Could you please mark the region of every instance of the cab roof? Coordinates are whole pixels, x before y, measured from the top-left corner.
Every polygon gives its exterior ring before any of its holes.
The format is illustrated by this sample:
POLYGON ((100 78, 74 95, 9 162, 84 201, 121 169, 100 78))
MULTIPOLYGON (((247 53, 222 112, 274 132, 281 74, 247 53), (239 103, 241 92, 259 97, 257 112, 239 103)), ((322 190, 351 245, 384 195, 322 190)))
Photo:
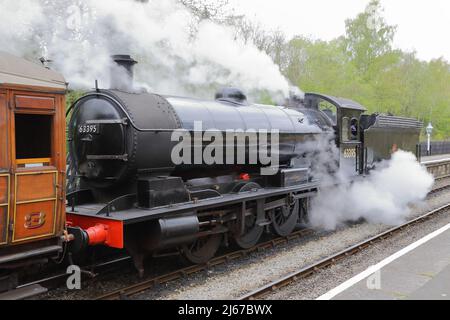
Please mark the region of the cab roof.
POLYGON ((22 58, 17 57, 8 53, 0 51, 0 85, 6 84, 11 85, 21 85, 37 87, 42 87, 61 90, 67 90, 67 85, 65 80, 62 75, 54 71, 50 70, 39 64, 31 62, 22 58))
POLYGON ((344 109, 356 110, 364 112, 368 110, 363 106, 356 102, 348 99, 326 95, 314 93, 306 93, 305 96, 305 100, 308 106, 313 106, 319 100, 324 100, 336 106, 337 108, 344 109))

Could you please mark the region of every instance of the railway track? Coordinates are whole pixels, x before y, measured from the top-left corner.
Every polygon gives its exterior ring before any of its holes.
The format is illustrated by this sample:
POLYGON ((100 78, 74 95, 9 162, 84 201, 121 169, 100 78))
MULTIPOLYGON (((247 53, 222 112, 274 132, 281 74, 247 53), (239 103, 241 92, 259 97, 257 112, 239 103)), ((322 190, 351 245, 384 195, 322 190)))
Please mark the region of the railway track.
MULTIPOLYGON (((95 278, 99 273, 104 272, 111 269, 120 264, 131 260, 131 256, 124 256, 107 261, 92 265, 81 267, 83 275, 89 278, 95 278)), ((28 282, 18 286, 17 289, 22 289, 33 286, 38 285, 49 289, 55 288, 62 285, 66 281, 68 274, 64 272, 53 274, 45 277, 34 281, 28 282)))
MULTIPOLYGON (((271 249, 277 246, 284 245, 292 241, 305 236, 313 234, 315 230, 309 229, 304 229, 294 233, 287 237, 277 238, 260 244, 250 249, 237 251, 218 257, 203 265, 195 265, 160 276, 155 277, 136 284, 113 291, 97 297, 96 300, 108 300, 127 299, 135 295, 150 289, 158 285, 167 283, 208 269, 246 256, 254 252, 258 252, 264 250, 271 249)), ((428 213, 401 226, 390 230, 374 238, 368 240, 367 243, 374 244, 375 238, 382 239, 394 234, 394 229, 401 231, 406 227, 421 222, 430 218, 445 209, 450 209, 450 204, 432 212, 428 213)), ((364 248, 362 243, 345 251, 340 253, 344 257, 350 255, 350 252, 356 253, 360 251, 355 251, 355 248, 364 248)), ((429 194, 430 196, 438 193, 450 188, 450 184, 432 190, 429 194)), ((326 264, 324 260, 313 266, 310 271, 304 273, 309 275, 313 274, 316 267, 323 265, 332 265, 326 264)), ((301 276, 293 276, 291 282, 298 280, 301 276)), ((277 288, 277 284, 269 284, 275 288, 277 288)), ((333 256, 330 261, 336 260, 337 259, 333 256)), ((444 179, 444 177, 436 180, 444 179)))
POLYGON ((286 237, 282 237, 263 242, 252 248, 244 250, 240 250, 229 253, 213 259, 206 264, 190 266, 164 275, 158 276, 130 286, 113 291, 97 297, 95 300, 110 300, 125 299, 142 292, 150 289, 155 286, 179 279, 183 277, 203 271, 216 266, 222 265, 231 261, 245 257, 252 253, 274 248, 278 246, 287 244, 290 242, 314 233, 313 229, 303 229, 298 231, 297 231, 286 237))
POLYGON ((338 263, 347 257, 352 256, 372 246, 377 243, 393 236, 412 226, 430 219, 435 216, 448 212, 450 209, 450 203, 444 206, 419 217, 404 224, 398 227, 393 228, 381 234, 353 246, 314 264, 291 273, 281 278, 255 290, 239 298, 239 300, 254 300, 263 298, 267 295, 283 288, 297 281, 308 277, 318 272, 338 263))
MULTIPOLYGON (((428 197, 431 196, 432 196, 441 192, 445 190, 450 188, 450 185, 446 185, 444 186, 443 186, 435 188, 429 192, 428 197)), ((436 181, 439 181, 439 179, 436 179, 436 181)), ((442 180, 444 179, 443 177, 442 180)))
MULTIPOLYGON (((162 284, 179 279, 185 276, 197 273, 208 269, 246 256, 252 253, 274 248, 274 247, 287 244, 289 242, 314 233, 314 231, 309 229, 302 229, 286 237, 281 237, 264 242, 250 249, 235 251, 216 258, 203 265, 195 265, 146 280, 128 287, 110 292, 96 298, 98 300, 111 300, 127 298, 150 289, 158 284, 162 284)), ((32 288, 37 285, 50 289, 63 285, 67 278, 67 274, 62 272, 45 278, 24 284, 18 287, 21 289, 32 288)), ((435 162, 431 164, 427 165, 428 170, 437 175, 436 182, 441 181, 450 177, 449 170, 450 160, 435 162), (447 166, 445 171, 441 171, 443 166, 447 166), (440 169, 441 175, 437 174, 440 169)), ((130 260, 130 257, 123 257, 85 268, 89 270, 94 270, 98 273, 112 268, 116 265, 130 260)), ((428 196, 432 196, 450 188, 450 184, 433 189, 428 196)), ((97 274, 85 272, 90 277, 94 278, 97 274)))

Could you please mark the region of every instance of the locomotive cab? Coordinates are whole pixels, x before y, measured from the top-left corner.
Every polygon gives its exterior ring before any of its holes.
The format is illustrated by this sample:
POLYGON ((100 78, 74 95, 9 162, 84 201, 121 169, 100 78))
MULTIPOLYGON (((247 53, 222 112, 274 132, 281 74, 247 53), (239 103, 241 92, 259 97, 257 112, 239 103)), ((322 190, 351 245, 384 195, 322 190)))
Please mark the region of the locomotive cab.
POLYGON ((351 100, 324 95, 311 93, 305 94, 305 106, 307 109, 320 110, 329 117, 332 122, 335 133, 335 141, 340 153, 340 167, 349 175, 357 175, 361 173, 361 165, 363 162, 363 145, 360 124, 360 120, 362 115, 366 110, 363 106, 351 100))
POLYGON ((364 114, 366 110, 363 106, 351 100, 318 94, 309 93, 305 95, 305 105, 306 109, 320 110, 330 118, 334 123, 335 137, 336 145, 339 149, 340 155, 340 167, 348 176, 364 174, 371 169, 375 168, 377 163, 383 160, 389 160, 392 154, 399 149, 413 153, 417 152, 417 143, 419 139, 422 123, 414 119, 378 114, 368 115, 364 114))

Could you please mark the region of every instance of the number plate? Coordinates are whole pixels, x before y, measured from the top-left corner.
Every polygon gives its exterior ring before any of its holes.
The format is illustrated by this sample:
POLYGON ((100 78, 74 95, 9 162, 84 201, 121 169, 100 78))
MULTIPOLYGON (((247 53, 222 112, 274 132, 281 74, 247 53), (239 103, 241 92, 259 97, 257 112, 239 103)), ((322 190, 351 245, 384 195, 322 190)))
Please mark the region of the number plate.
POLYGON ((78 128, 78 133, 81 134, 100 134, 100 125, 98 124, 86 124, 82 125, 79 125, 78 128))

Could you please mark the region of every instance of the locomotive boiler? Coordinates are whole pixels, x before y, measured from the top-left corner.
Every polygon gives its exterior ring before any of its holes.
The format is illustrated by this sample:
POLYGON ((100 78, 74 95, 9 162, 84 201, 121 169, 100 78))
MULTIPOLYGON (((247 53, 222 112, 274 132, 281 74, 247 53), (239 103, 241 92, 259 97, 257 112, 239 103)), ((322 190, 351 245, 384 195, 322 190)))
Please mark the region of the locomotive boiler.
MULTIPOLYGON (((322 129, 315 124, 319 123, 324 128, 331 128, 331 122, 325 117, 307 116, 292 108, 255 105, 249 104, 241 91, 233 88, 227 88, 218 93, 215 101, 205 101, 196 99, 176 97, 167 97, 145 92, 131 92, 127 89, 96 90, 82 97, 74 106, 69 128, 71 155, 83 182, 94 187, 100 196, 102 190, 110 191, 132 177, 159 176, 175 175, 184 179, 216 176, 220 174, 254 171, 262 165, 258 162, 254 167, 246 165, 247 161, 237 168, 235 156, 230 162, 223 159, 217 163, 206 165, 202 161, 196 164, 194 159, 189 163, 173 164, 172 153, 178 141, 172 141, 172 134, 179 129, 188 132, 216 132, 225 139, 227 131, 233 131, 234 138, 228 147, 224 142, 222 154, 224 158, 237 141, 239 135, 246 135, 249 130, 270 132, 274 129, 279 130, 279 163, 283 166, 288 165, 292 159, 301 155, 301 144, 305 138, 323 133, 322 129), (197 130, 195 124, 200 126, 197 130)), ((114 59, 130 73, 135 61, 128 57, 118 56, 114 59)), ((249 145, 245 145, 245 155, 249 157, 249 145)))
POLYGON ((257 243, 265 230, 284 236, 291 233, 299 221, 307 215, 308 201, 318 190, 321 183, 310 174, 315 162, 311 155, 318 151, 318 141, 325 139, 339 148, 339 164, 352 168, 352 175, 363 175, 373 163, 387 157, 394 147, 414 151, 421 125, 414 120, 376 115, 370 117, 363 115, 365 108, 350 100, 309 93, 302 99, 294 99, 286 106, 271 106, 251 104, 239 89, 227 88, 217 93, 214 101, 159 95, 134 89, 132 84, 133 66, 137 63, 130 56, 120 55, 113 58, 128 79, 112 82, 113 89, 97 89, 81 97, 70 109, 69 136, 69 187, 67 213, 69 229, 75 240, 71 244, 73 251, 79 251, 87 246, 100 245, 128 249, 141 276, 144 272, 143 261, 148 254, 168 250, 178 250, 189 262, 202 263, 212 258, 222 244, 228 244, 230 239, 241 248, 249 248, 257 243), (174 151, 180 141, 172 137, 178 131, 190 137, 190 151, 183 150, 184 163, 174 161, 174 151), (219 139, 226 142, 214 150, 216 162, 196 161, 194 154, 196 150, 203 154, 210 144, 219 139), (259 157, 262 148, 276 158, 276 163, 262 161, 259 157), (279 133, 269 139, 263 139, 269 131, 279 133), (243 161, 238 161, 239 150, 243 150, 243 161), (272 173, 263 175, 264 169, 272 173))

